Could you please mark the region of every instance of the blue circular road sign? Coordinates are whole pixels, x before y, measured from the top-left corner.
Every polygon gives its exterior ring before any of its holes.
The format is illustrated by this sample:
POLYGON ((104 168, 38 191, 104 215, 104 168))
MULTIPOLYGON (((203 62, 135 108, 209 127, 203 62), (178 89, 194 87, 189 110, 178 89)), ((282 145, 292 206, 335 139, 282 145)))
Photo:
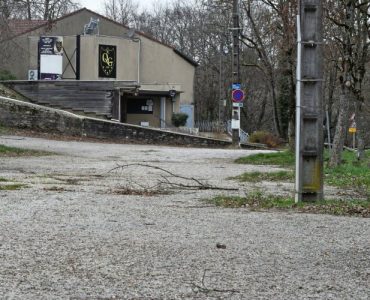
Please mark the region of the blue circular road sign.
POLYGON ((244 100, 245 96, 244 91, 240 89, 236 89, 232 91, 232 101, 235 102, 242 102, 244 100))

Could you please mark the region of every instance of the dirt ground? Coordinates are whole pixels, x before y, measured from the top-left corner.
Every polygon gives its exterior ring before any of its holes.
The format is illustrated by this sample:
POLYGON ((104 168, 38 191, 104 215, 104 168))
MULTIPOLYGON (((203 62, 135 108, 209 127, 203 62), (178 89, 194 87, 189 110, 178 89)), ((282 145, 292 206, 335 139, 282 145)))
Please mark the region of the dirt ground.
MULTIPOLYGON (((245 209, 223 209, 207 204, 204 199, 223 194, 243 195, 256 188, 272 193, 292 194, 292 184, 244 184, 227 179, 247 171, 272 171, 276 168, 233 164, 233 159, 259 151, 164 147, 149 145, 131 145, 52 140, 17 136, 0 136, 0 144, 53 152, 54 155, 22 157, 0 157, 0 177, 5 181, 0 184, 24 184, 20 190, 0 190, 0 294, 2 299, 370 299, 370 219, 284 212, 251 212, 245 209), (220 188, 216 190, 185 189, 183 185, 192 186, 200 184, 220 188)), ((334 196, 344 192, 327 188, 326 194, 334 196)))

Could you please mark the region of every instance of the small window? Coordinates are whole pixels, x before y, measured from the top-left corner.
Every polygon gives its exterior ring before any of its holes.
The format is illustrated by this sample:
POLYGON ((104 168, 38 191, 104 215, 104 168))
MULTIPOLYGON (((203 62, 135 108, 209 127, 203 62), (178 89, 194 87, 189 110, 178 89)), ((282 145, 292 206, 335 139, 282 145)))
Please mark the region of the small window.
POLYGON ((130 114, 153 114, 153 101, 149 99, 129 99, 127 103, 127 113, 130 114))

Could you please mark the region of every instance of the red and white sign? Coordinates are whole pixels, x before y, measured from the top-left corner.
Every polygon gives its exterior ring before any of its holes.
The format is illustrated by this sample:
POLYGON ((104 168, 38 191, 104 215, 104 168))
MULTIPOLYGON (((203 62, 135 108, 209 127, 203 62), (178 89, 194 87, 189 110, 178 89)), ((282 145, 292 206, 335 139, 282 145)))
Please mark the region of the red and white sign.
POLYGON ((243 102, 243 101, 245 98, 245 94, 243 90, 241 89, 234 89, 232 92, 232 101, 235 102, 240 103, 238 102, 243 102))

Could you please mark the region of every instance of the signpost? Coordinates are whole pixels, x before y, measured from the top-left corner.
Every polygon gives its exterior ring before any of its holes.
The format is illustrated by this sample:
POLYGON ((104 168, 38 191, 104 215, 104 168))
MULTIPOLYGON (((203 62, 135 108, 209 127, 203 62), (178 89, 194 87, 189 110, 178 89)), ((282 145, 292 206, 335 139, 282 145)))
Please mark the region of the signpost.
POLYGON ((245 97, 244 91, 241 88, 241 84, 237 83, 235 85, 235 82, 232 86, 233 90, 232 91, 232 103, 233 101, 232 110, 232 127, 233 131, 237 131, 238 137, 238 141, 239 143, 240 129, 240 110, 242 106, 243 108, 243 103, 242 103, 245 97))
POLYGON ((349 128, 349 134, 350 132, 353 136, 353 149, 355 149, 356 145, 356 139, 357 127, 356 123, 354 119, 354 114, 353 117, 351 119, 352 122, 350 127, 349 128))
MULTIPOLYGON (((232 64, 232 81, 233 83, 232 88, 233 92, 237 90, 240 90, 241 86, 240 84, 241 80, 240 75, 240 37, 239 16, 239 0, 233 0, 233 11, 232 9, 233 23, 232 33, 233 41, 232 64)), ((240 136, 240 107, 236 107, 232 106, 232 142, 234 147, 239 146, 240 136)), ((232 101, 235 102, 233 99, 233 93, 232 96, 232 101)), ((235 93, 239 95, 239 92, 235 93)))

